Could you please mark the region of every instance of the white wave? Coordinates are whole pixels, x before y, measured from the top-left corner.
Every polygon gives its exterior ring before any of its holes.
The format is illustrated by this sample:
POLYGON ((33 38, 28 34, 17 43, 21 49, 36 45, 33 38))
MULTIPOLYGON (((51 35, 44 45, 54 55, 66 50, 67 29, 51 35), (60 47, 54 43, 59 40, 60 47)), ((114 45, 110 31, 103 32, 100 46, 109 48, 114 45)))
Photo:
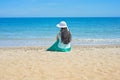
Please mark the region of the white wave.
POLYGON ((73 42, 77 42, 75 41, 82 42, 120 42, 120 39, 73 39, 73 42))
POLYGON ((120 45, 120 39, 73 39, 72 44, 79 45, 110 45, 115 44, 116 45, 120 45))

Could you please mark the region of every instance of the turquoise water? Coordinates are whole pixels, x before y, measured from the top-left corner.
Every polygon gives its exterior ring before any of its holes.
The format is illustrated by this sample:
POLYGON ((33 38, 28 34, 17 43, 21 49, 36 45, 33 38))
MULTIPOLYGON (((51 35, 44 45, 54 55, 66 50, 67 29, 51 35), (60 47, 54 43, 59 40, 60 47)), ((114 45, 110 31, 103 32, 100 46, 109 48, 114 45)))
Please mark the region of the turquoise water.
POLYGON ((66 21, 72 34, 73 41, 72 42, 73 45, 95 45, 116 44, 120 44, 120 18, 110 17, 106 18, 98 17, 88 18, 90 17, 82 18, 72 18, 68 17, 70 18, 0 18, 0 47, 13 46, 46 46, 53 44, 55 40, 56 35, 59 31, 59 30, 56 26, 56 24, 63 20, 66 21))

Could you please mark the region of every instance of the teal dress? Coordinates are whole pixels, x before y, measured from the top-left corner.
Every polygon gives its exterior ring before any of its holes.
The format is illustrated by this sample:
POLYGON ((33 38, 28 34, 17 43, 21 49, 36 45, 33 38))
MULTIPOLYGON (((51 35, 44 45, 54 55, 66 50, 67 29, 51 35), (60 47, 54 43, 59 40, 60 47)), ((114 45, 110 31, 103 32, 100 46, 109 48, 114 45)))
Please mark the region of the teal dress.
POLYGON ((51 46, 51 47, 46 50, 49 51, 54 51, 63 52, 67 52, 71 51, 71 47, 70 43, 66 44, 63 44, 61 41, 61 37, 59 32, 58 37, 57 41, 51 46))

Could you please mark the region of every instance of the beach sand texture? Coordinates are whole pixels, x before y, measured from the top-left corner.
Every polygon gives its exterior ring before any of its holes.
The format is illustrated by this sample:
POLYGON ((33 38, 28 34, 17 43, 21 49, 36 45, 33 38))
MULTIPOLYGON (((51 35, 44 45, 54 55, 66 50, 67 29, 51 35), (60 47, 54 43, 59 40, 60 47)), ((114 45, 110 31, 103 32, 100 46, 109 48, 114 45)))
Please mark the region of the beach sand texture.
POLYGON ((0 48, 0 80, 120 80, 120 46, 74 46, 71 52, 65 52, 67 53, 59 52, 54 52, 46 51, 47 47, 25 47, 7 48, 0 48))

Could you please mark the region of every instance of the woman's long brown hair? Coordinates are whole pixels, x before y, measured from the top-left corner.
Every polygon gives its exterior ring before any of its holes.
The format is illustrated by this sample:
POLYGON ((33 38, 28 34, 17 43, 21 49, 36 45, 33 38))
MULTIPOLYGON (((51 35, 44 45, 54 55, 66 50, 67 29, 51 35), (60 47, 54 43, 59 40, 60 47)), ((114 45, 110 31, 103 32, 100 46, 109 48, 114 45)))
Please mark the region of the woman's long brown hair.
POLYGON ((61 41, 65 44, 69 44, 67 43, 71 42, 72 37, 70 31, 69 32, 67 28, 61 28, 61 41))

